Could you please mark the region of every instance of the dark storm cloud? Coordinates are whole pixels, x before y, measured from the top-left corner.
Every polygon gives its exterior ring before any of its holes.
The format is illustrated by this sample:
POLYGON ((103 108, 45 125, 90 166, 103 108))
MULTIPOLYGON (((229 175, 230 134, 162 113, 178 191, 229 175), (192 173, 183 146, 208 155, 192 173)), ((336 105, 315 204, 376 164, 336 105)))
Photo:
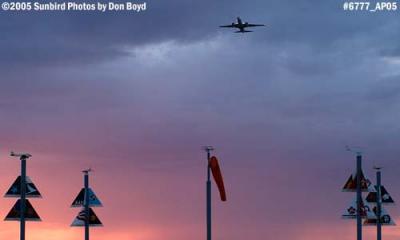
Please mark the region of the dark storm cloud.
POLYGON ((3 34, 1 39, 0 58, 1 65, 28 64, 36 65, 56 63, 60 64, 69 63, 91 62, 111 58, 125 53, 123 48, 171 40, 188 42, 206 38, 214 34, 204 29, 215 29, 215 23, 210 22, 210 16, 219 10, 223 10, 222 6, 231 6, 225 1, 192 2, 184 1, 148 1, 148 11, 139 14, 131 13, 107 13, 103 14, 97 13, 29 13, 25 14, 5 13, 0 16, 0 29, 3 34))
MULTIPOLYGON (((261 22, 268 25, 267 29, 259 31, 253 39, 262 44, 271 44, 276 45, 300 43, 319 49, 329 50, 332 45, 343 39, 355 38, 360 40, 360 45, 365 41, 372 41, 379 42, 379 36, 397 27, 397 23, 389 20, 391 14, 381 14, 349 13, 342 10, 340 2, 300 1, 266 1, 237 2, 227 1, 190 1, 175 0, 171 1, 147 1, 148 11, 141 13, 83 13, 79 12, 71 13, 28 13, 24 14, 4 13, 0 16, 0 29, 2 33, 0 52, 0 62, 3 68, 13 68, 17 65, 29 68, 29 66, 75 64, 104 61, 127 54, 126 49, 143 45, 168 41, 187 43, 209 39, 216 36, 220 31, 216 26, 232 22, 236 16, 242 16, 244 20, 252 22, 261 22)), ((396 47, 392 46, 386 48, 382 44, 374 46, 384 52, 395 52, 396 47)), ((230 30, 222 31, 226 34, 230 34, 230 30)))

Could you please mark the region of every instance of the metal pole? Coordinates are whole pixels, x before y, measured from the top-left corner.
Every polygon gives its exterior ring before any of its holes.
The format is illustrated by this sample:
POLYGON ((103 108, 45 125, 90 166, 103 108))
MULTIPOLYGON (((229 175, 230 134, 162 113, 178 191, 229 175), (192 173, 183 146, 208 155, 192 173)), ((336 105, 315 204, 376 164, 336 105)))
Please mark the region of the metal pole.
POLYGON ((376 176, 377 184, 377 215, 377 240, 381 240, 382 238, 382 232, 381 215, 381 210, 382 212, 381 206, 382 202, 381 195, 381 172, 379 168, 377 168, 376 176))
POLYGON ((213 149, 213 148, 209 146, 205 148, 205 149, 207 153, 207 180, 206 184, 207 192, 207 200, 206 198, 207 204, 207 240, 211 240, 212 236, 211 231, 211 179, 211 172, 210 174, 211 171, 209 163, 211 157, 210 154, 213 149))
POLYGON ((85 222, 85 240, 89 240, 89 217, 90 219, 89 213, 90 215, 89 208, 89 171, 84 171, 84 182, 85 194, 84 198, 85 222))
POLYGON ((25 207, 26 201, 26 155, 25 157, 24 155, 20 157, 21 163, 21 183, 20 190, 21 194, 20 203, 20 240, 25 240, 25 211, 26 205, 25 207))
POLYGON ((362 161, 362 157, 360 153, 358 153, 357 156, 357 170, 356 174, 357 188, 357 240, 362 240, 362 221, 361 216, 362 208, 361 210, 362 200, 361 183, 362 161))

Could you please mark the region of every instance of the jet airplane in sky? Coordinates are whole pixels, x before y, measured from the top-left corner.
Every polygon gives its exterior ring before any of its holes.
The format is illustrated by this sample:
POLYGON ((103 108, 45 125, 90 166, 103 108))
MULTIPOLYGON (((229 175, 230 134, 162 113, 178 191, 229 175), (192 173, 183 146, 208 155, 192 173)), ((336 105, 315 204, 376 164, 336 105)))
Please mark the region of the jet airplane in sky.
POLYGON ((243 22, 240 17, 237 17, 237 23, 233 23, 229 25, 224 25, 219 27, 228 28, 235 28, 240 29, 234 33, 241 33, 252 32, 252 31, 244 29, 248 27, 253 27, 266 26, 263 24, 251 24, 247 22, 243 22))

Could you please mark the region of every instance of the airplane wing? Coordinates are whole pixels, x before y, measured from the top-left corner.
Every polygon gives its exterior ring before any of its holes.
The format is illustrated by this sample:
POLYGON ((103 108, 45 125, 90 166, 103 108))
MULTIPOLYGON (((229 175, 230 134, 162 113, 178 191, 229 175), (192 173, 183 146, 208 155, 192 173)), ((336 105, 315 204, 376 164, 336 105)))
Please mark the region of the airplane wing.
POLYGON ((218 27, 229 28, 234 28, 237 26, 233 25, 229 24, 231 25, 223 25, 218 27))
POLYGON ((247 24, 246 27, 253 27, 266 26, 264 24, 247 24))

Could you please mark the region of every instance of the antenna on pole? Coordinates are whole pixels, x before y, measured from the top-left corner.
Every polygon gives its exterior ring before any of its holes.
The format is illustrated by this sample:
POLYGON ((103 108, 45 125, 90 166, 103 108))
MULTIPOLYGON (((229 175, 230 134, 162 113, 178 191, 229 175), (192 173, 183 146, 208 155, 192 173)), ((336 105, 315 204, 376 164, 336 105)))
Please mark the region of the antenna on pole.
POLYGON ((210 152, 215 150, 213 146, 203 146, 202 149, 206 151, 207 153, 211 153, 210 152))
POLYGON ((11 151, 10 156, 15 157, 19 157, 21 159, 27 159, 31 157, 32 157, 32 155, 28 153, 16 153, 13 151, 11 151))
POLYGON ((358 156, 362 155, 363 151, 364 150, 360 147, 354 146, 351 147, 348 145, 345 146, 346 151, 352 152, 352 153, 357 155, 358 156))
POLYGON ((16 186, 17 192, 19 187, 19 193, 17 196, 19 198, 13 208, 7 216, 5 220, 9 220, 13 219, 10 214, 16 211, 18 216, 13 216, 19 218, 20 224, 20 240, 25 240, 25 233, 26 221, 34 219, 40 221, 40 218, 35 211, 27 199, 31 193, 27 191, 27 179, 30 179, 26 175, 26 160, 32 156, 31 154, 27 153, 16 153, 12 150, 9 155, 13 157, 18 157, 21 161, 21 170, 20 181, 19 186, 16 186), (35 214, 29 215, 28 212, 31 212, 35 214))
POLYGON ((87 173, 92 172, 94 171, 90 168, 82 171, 84 174, 89 174, 87 173))
POLYGON ((376 191, 377 189, 376 196, 376 212, 377 222, 376 220, 377 226, 377 240, 381 240, 382 238, 382 202, 381 183, 381 167, 375 166, 374 167, 375 171, 376 169, 376 191))
POLYGON ((85 216, 84 226, 85 228, 85 240, 89 240, 89 233, 90 219, 89 196, 89 172, 91 172, 91 168, 81 171, 84 173, 84 190, 85 188, 84 195, 84 204, 83 204, 85 216))
POLYGON ((362 206, 361 206, 363 202, 362 197, 362 186, 361 188, 362 180, 362 151, 360 147, 351 147, 347 145, 345 147, 347 152, 348 151, 356 154, 356 175, 354 181, 355 179, 356 191, 356 205, 357 235, 357 240, 362 240, 362 210, 362 206))

